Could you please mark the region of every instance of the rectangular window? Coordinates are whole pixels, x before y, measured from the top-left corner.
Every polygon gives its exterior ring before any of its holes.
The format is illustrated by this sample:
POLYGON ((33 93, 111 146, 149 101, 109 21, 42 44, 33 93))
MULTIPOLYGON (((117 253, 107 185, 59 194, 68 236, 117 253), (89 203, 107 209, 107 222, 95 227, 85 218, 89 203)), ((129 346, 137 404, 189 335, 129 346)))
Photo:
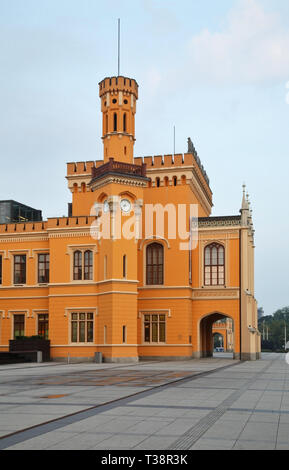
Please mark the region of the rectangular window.
POLYGON ((91 251, 86 251, 84 254, 84 280, 93 280, 93 252, 91 251))
POLYGON ((76 250, 73 255, 73 281, 93 280, 93 251, 89 250, 85 251, 76 250))
POLYGON ((2 255, 0 255, 0 286, 2 283, 2 255))
POLYGON ((93 313, 84 313, 71 313, 71 343, 93 343, 94 317, 93 313))
POLYGON ((14 284, 18 285, 19 284, 26 284, 26 255, 15 255, 14 258, 14 284))
POLYGON ((127 272, 126 263, 126 255, 124 255, 123 258, 123 278, 126 278, 127 275, 126 270, 127 272))
POLYGON ((107 278, 107 255, 105 255, 104 258, 104 280, 108 279, 107 278))
POLYGON ((17 339, 17 337, 21 337, 25 335, 25 315, 23 314, 15 314, 14 317, 14 339, 17 339))
POLYGON ((38 335, 43 337, 43 338, 47 340, 49 337, 49 332, 48 325, 49 327, 48 318, 48 314, 39 314, 38 317, 38 335))
POLYGON ((123 339, 122 337, 123 343, 126 343, 126 326, 123 326, 123 339))
POLYGON ((144 314, 144 342, 149 343, 166 343, 166 315, 162 314, 144 314))
POLYGON ((105 324, 104 329, 104 344, 106 344, 107 340, 107 327, 105 324))
POLYGON ((38 283, 40 284, 44 283, 45 284, 49 283, 49 267, 50 259, 49 254, 39 254, 38 257, 38 283))
POLYGON ((153 243, 147 247, 146 254, 146 285, 162 285, 164 282, 164 261, 163 246, 157 243, 153 243))
POLYGON ((76 280, 82 280, 82 254, 80 251, 76 251, 74 254, 74 258, 73 273, 73 279, 76 280))

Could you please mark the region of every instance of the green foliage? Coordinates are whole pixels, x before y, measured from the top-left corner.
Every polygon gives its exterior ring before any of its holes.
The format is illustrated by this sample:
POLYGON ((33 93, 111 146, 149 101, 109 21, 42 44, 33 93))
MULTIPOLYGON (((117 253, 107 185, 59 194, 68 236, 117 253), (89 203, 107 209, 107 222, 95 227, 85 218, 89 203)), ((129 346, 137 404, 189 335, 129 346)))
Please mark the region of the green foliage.
POLYGON ((285 348, 285 325, 287 330, 286 335, 286 340, 289 341, 289 307, 285 307, 278 310, 272 315, 263 316, 259 319, 258 324, 259 330, 262 336, 262 351, 269 351, 280 352, 280 351, 284 352, 285 348))

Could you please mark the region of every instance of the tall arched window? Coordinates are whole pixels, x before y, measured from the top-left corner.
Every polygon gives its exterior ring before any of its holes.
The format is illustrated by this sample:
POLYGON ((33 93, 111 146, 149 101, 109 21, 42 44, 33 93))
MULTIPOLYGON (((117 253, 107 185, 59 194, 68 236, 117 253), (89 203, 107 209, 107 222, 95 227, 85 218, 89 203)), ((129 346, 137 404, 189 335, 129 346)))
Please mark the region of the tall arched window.
POLYGON ((123 131, 126 132, 127 130, 127 117, 126 113, 124 113, 123 118, 123 131))
POLYGON ((220 286, 225 284, 225 251, 223 246, 216 243, 212 243, 205 248, 205 271, 204 275, 205 279, 205 286, 220 286))
POLYGON ((92 280, 93 278, 93 252, 89 250, 86 250, 84 254, 84 280, 92 280))
POLYGON ((163 245, 156 243, 152 243, 147 247, 146 254, 146 285, 162 285, 164 282, 164 252, 163 245))
POLYGON ((113 117, 114 125, 114 132, 117 132, 117 113, 114 113, 113 117))
POLYGON ((76 280, 82 280, 82 255, 81 251, 75 251, 74 253, 73 262, 74 260, 73 269, 73 279, 76 280))

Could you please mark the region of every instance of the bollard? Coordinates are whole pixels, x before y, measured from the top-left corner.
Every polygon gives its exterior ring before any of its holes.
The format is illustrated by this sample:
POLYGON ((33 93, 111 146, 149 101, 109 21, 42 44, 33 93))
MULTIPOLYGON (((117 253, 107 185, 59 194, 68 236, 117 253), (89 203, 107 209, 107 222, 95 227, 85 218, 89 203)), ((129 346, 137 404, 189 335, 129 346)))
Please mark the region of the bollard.
POLYGON ((100 352, 96 352, 95 355, 95 363, 102 363, 103 361, 102 357, 102 353, 100 352))
POLYGON ((42 363, 43 362, 42 357, 42 351, 37 351, 37 363, 42 363))

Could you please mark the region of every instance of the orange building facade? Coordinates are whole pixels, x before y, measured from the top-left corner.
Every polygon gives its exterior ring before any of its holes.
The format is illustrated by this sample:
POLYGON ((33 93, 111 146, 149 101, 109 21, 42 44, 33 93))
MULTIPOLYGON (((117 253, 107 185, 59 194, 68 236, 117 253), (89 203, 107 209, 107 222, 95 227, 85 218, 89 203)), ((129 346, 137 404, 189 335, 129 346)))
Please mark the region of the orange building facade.
POLYGON ((43 222, 29 222, 0 225, 0 351, 7 351, 10 339, 19 336, 40 335, 50 339, 50 351, 52 360, 93 361, 96 353, 101 353, 105 362, 137 361, 141 359, 176 359, 208 357, 213 353, 213 323, 224 318, 232 319, 234 338, 234 357, 253 361, 260 357, 260 335, 257 329, 257 305, 254 294, 254 232, 249 202, 244 190, 240 215, 211 218, 212 196, 208 177, 189 138, 188 153, 183 154, 138 158, 134 157, 136 103, 138 98, 138 85, 135 80, 123 77, 111 77, 102 81, 99 85, 103 126, 104 160, 68 163, 66 177, 72 196, 71 213, 69 217, 53 218, 43 222))

